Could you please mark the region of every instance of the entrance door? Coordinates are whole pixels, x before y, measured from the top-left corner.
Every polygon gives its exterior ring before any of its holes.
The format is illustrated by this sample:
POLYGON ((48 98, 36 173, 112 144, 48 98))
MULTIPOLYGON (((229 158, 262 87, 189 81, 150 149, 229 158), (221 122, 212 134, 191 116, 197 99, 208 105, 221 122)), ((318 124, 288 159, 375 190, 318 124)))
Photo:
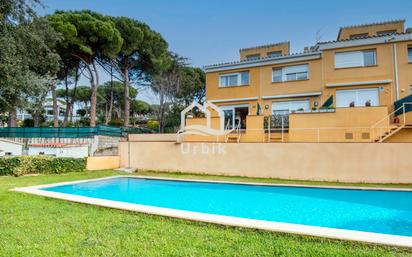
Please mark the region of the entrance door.
POLYGON ((231 106, 223 106, 219 108, 224 112, 225 120, 225 127, 226 129, 230 129, 235 128, 239 123, 241 129, 246 129, 246 118, 248 114, 248 105, 235 105, 231 106))

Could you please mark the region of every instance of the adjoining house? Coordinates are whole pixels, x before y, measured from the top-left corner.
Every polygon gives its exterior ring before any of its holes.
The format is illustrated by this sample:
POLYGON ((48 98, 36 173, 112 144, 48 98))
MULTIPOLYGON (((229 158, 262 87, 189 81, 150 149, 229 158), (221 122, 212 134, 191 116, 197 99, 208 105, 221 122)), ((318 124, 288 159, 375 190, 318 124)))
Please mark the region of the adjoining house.
MULTIPOLYGON (((336 40, 318 43, 305 49, 303 53, 290 54, 290 42, 285 42, 240 49, 240 61, 205 66, 206 76, 206 100, 220 107, 224 112, 226 129, 237 129, 233 141, 242 142, 271 142, 275 141, 310 142, 412 142, 412 113, 412 58, 412 32, 404 29, 405 19, 385 22, 344 27, 340 29, 336 40)), ((230 136, 218 138, 212 137, 186 136, 185 141, 232 141, 230 136)), ((201 124, 205 122, 202 118, 188 119, 188 124, 201 124)), ((215 129, 218 125, 217 117, 212 117, 212 124, 215 129)))
POLYGON ((45 155, 59 157, 65 157, 80 158, 87 157, 89 153, 89 148, 87 143, 81 144, 59 143, 47 143, 43 144, 28 144, 28 155, 45 155))
POLYGON ((0 138, 0 156, 21 156, 23 153, 23 144, 18 142, 13 141, 0 138))

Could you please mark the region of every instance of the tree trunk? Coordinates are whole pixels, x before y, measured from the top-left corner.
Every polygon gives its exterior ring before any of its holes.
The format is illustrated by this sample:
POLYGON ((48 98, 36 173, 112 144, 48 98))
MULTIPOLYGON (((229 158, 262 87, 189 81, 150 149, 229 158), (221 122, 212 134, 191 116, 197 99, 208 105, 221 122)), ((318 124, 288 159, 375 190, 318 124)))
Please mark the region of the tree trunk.
POLYGON ((110 90, 110 94, 109 105, 107 109, 107 102, 106 105, 106 115, 105 124, 108 125, 112 117, 113 107, 114 90, 113 87, 113 68, 111 67, 110 73, 111 77, 110 90))
POLYGON ((58 109, 56 93, 56 86, 53 84, 51 87, 52 96, 53 114, 53 127, 59 127, 59 123, 58 116, 59 116, 58 109))
POLYGON ((163 91, 160 92, 159 110, 159 132, 162 133, 164 132, 164 114, 165 110, 164 95, 163 91))
POLYGON ((66 71, 65 83, 66 99, 66 107, 64 115, 63 126, 64 127, 66 127, 68 122, 68 118, 70 110, 70 99, 69 95, 68 78, 68 71, 66 71))
MULTIPOLYGON (((127 127, 129 126, 129 122, 130 106, 129 87, 129 79, 128 68, 125 64, 125 67, 123 71, 124 85, 124 126, 127 127)), ((127 57, 125 60, 125 63, 127 63, 127 57)))
POLYGON ((8 120, 8 127, 16 127, 17 125, 17 112, 15 108, 13 108, 9 111, 8 120))
POLYGON ((96 125, 96 115, 97 95, 97 86, 99 82, 98 81, 98 74, 95 63, 96 62, 92 61, 93 71, 91 69, 89 65, 87 65, 90 73, 91 94, 91 98, 90 115, 90 127, 95 127, 96 125))
POLYGON ((73 93, 70 99, 70 122, 73 122, 73 113, 74 105, 76 101, 77 86, 79 78, 79 66, 77 66, 76 69, 75 78, 75 82, 74 86, 73 93))
POLYGON ((37 110, 35 110, 33 118, 34 127, 40 127, 41 111, 37 110))

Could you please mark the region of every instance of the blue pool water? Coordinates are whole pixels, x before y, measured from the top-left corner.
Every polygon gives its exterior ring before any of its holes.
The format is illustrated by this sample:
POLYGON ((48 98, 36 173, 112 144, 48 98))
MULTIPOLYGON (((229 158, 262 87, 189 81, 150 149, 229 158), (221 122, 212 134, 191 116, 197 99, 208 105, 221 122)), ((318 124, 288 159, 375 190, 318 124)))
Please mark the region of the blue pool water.
POLYGON ((276 186, 262 186, 197 182, 173 181, 122 177, 41 189, 44 190, 110 200, 183 210, 245 218, 336 228, 408 236, 412 236, 412 192, 367 190, 329 189, 319 188, 276 186))

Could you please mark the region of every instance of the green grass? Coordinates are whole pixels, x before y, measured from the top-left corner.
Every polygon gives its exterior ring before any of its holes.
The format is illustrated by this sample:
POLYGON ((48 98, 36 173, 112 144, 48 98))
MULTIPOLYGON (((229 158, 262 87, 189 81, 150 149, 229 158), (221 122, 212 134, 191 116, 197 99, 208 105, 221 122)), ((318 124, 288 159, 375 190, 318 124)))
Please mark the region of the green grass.
MULTIPOLYGON (((53 199, 9 191, 10 188, 67 181, 102 177, 121 173, 111 171, 72 173, 57 175, 47 175, 19 177, 0 177, 0 256, 164 256, 326 256, 412 256, 412 251, 407 249, 382 246, 296 235, 222 226, 111 209, 53 199)), ((142 175, 218 179, 229 179, 224 177, 172 174, 162 174, 142 171, 142 175)), ((282 182, 292 183, 288 181, 237 178, 230 178, 237 181, 282 182)))

